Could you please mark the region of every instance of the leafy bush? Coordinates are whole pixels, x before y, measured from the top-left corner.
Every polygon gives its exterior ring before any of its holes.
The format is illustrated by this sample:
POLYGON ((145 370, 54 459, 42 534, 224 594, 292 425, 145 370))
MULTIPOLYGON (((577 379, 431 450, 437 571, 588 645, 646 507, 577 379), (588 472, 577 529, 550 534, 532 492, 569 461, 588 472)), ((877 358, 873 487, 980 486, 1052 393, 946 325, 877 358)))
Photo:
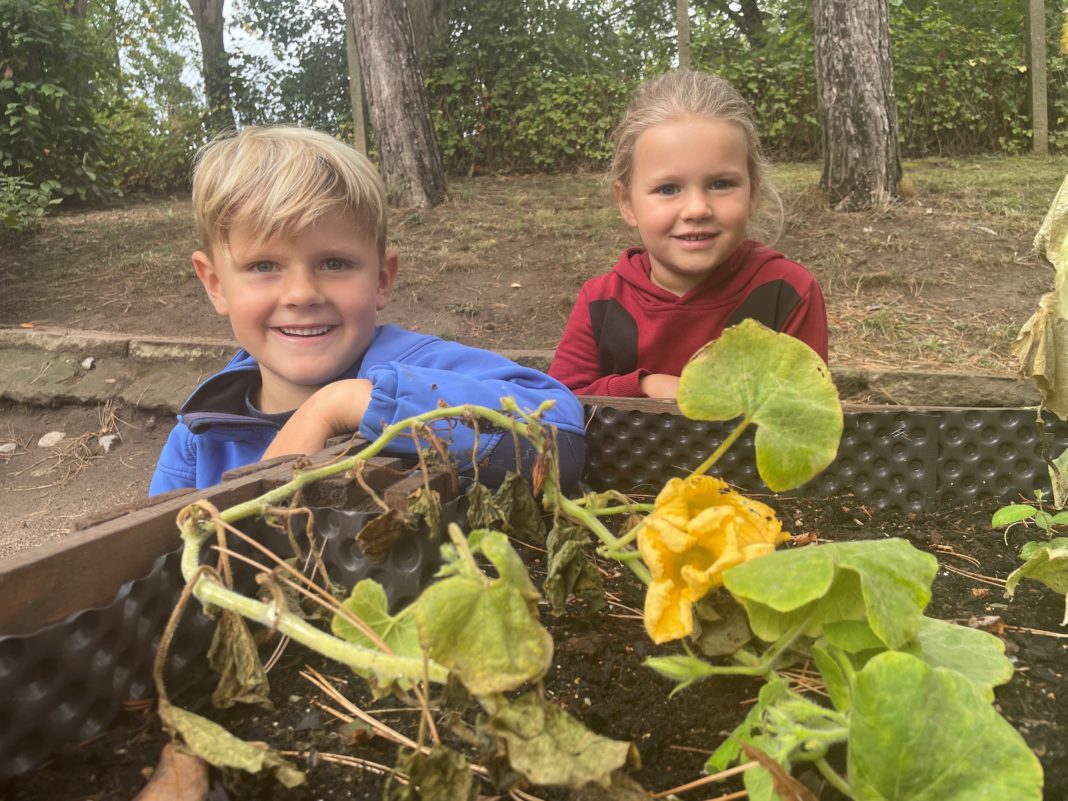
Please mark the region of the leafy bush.
POLYGON ((0 18, 5 19, 0 31, 0 162, 5 175, 23 178, 28 186, 40 186, 54 181, 57 195, 82 199, 110 197, 116 191, 113 182, 101 172, 102 155, 107 146, 106 132, 96 123, 94 109, 101 105, 100 73, 110 69, 87 26, 82 21, 64 16, 62 4, 46 0, 0 0, 0 18))
POLYGON ((39 186, 35 186, 23 178, 12 176, 0 176, 0 241, 7 241, 29 230, 45 212, 49 206, 61 202, 52 195, 59 187, 53 182, 45 182, 39 186))
POLYGON ((158 122, 153 111, 143 99, 118 100, 99 119, 108 134, 108 140, 112 145, 106 153, 106 168, 125 194, 147 194, 189 190, 192 159, 205 136, 201 112, 191 108, 174 108, 165 120, 158 122))
POLYGON ((447 168, 453 172, 480 170, 563 171, 602 161, 610 154, 608 138, 641 67, 641 54, 624 47, 602 3, 555 0, 460 0, 450 5, 450 30, 426 60, 424 72, 438 139, 447 168))

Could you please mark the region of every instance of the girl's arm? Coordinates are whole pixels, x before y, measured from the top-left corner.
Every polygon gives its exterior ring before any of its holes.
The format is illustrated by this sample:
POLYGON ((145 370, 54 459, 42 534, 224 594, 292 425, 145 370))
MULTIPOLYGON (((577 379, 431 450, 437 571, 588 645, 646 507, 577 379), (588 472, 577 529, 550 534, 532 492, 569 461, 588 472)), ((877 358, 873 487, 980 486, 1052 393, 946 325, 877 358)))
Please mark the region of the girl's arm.
POLYGON ((549 370, 549 375, 562 383, 578 395, 594 395, 624 397, 645 397, 641 384, 642 378, 648 375, 648 370, 636 370, 627 374, 601 375, 598 346, 594 336, 589 310, 589 299, 583 287, 572 311, 549 370))

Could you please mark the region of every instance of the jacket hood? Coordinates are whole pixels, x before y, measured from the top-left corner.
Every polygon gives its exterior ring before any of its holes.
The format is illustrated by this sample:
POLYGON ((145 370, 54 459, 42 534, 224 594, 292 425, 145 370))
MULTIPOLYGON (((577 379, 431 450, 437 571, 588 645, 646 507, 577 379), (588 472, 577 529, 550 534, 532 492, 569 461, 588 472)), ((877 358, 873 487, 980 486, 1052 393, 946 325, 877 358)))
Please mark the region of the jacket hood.
POLYGON ((622 279, 649 298, 671 305, 686 304, 706 299, 721 302, 732 281, 746 264, 756 268, 769 261, 784 258, 782 254, 753 240, 745 240, 728 260, 719 266, 700 284, 681 297, 653 283, 650 276, 650 263, 647 250, 643 248, 629 248, 624 251, 613 269, 622 279))

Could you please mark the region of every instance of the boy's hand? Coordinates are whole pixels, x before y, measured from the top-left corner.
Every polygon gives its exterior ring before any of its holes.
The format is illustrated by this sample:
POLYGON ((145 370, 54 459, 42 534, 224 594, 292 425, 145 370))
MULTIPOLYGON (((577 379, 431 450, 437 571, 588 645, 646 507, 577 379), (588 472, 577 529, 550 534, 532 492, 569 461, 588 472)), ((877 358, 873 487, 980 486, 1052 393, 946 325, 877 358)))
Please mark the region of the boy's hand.
POLYGON ((322 449, 331 436, 356 432, 371 401, 372 381, 365 379, 347 379, 329 384, 318 390, 295 411, 289 420, 280 430, 261 458, 265 460, 279 455, 300 454, 308 455, 322 449))
POLYGON ((645 395, 651 398, 665 398, 676 399, 678 393, 679 377, 665 374, 650 374, 640 378, 640 388, 645 395))

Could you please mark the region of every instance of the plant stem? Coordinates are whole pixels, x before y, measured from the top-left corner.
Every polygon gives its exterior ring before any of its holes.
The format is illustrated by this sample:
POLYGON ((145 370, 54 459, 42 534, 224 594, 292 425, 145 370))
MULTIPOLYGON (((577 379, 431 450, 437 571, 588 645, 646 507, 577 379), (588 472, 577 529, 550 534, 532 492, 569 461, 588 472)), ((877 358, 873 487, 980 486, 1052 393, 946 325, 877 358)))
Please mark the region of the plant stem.
POLYGON ((651 576, 643 563, 620 557, 611 552, 622 551, 621 543, 601 522, 591 511, 580 506, 557 492, 555 499, 563 513, 571 519, 583 525, 597 536, 607 548, 610 554, 628 567, 647 587, 651 582, 651 576))
POLYGON ((824 758, 815 761, 815 765, 823 777, 842 794, 850 798, 854 798, 850 785, 838 773, 831 768, 824 758))
MULTIPOLYGON (((390 655, 340 639, 307 624, 303 619, 276 605, 260 602, 228 589, 209 576, 201 575, 194 584, 193 593, 202 603, 228 609, 254 621, 273 628, 328 657, 357 670, 374 672, 381 680, 406 680, 416 684, 426 677, 438 683, 446 682, 448 671, 434 662, 425 667, 423 657, 409 657, 390 655)), ((183 526, 182 534, 184 545, 181 563, 183 575, 188 582, 199 572, 199 556, 206 534, 200 522, 190 515, 183 526)))
MULTIPOLYGON (((344 473, 354 468, 358 462, 367 460, 381 453, 390 442, 414 427, 445 418, 459 418, 473 415, 484 418, 496 427, 519 431, 523 436, 533 440, 529 425, 501 412, 480 406, 468 404, 459 406, 439 408, 403 420, 385 427, 379 437, 356 455, 343 460, 297 472, 293 480, 256 498, 226 509, 220 516, 225 522, 232 523, 245 518, 262 514, 270 507, 293 496, 299 489, 321 479, 344 473)), ((543 404, 535 414, 540 414, 551 401, 543 404)))
POLYGON ((733 444, 736 441, 751 422, 751 418, 745 416, 738 425, 707 459, 697 468, 690 474, 694 476, 702 475, 710 469, 718 460, 733 444))
POLYGON ((792 645, 810 622, 812 616, 811 614, 799 620, 784 633, 760 658, 758 666, 764 675, 774 670, 774 665, 780 655, 792 645))
POLYGON ((637 503, 624 506, 615 506, 592 509, 591 513, 597 516, 607 516, 619 514, 634 513, 649 513, 655 511, 655 504, 645 503, 637 503))

